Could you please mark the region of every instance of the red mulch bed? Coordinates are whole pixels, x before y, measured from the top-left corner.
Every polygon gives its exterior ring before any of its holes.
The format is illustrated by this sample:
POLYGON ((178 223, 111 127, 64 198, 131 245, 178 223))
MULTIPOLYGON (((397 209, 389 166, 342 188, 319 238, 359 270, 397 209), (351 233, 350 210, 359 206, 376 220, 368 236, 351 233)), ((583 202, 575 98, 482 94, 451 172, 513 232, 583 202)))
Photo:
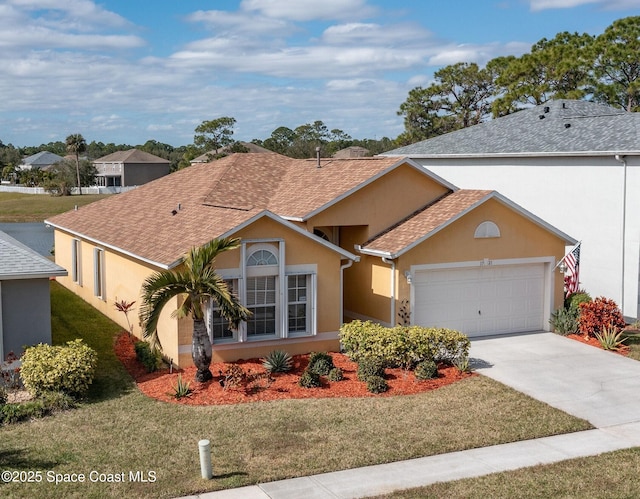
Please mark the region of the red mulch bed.
MULTIPOLYGON (((127 333, 123 332, 118 336, 115 346, 116 354, 127 370, 135 380, 140 391, 146 395, 161 401, 187 405, 217 405, 285 399, 351 397, 378 397, 416 394, 436 389, 475 375, 474 373, 461 373, 454 367, 443 365, 439 366, 438 378, 422 381, 417 380, 411 371, 407 372, 401 369, 386 369, 386 378, 390 390, 381 394, 373 394, 367 391, 365 383, 357 380, 356 375, 357 365, 341 353, 332 353, 334 364, 343 370, 344 379, 337 382, 329 382, 323 376, 321 388, 305 388, 298 386, 298 380, 308 362, 308 355, 298 355, 293 357, 294 367, 290 372, 274 374, 272 383, 267 384, 264 378, 256 382, 253 386, 236 388, 232 387, 223 388, 220 384, 220 371, 224 372, 230 364, 212 363, 211 370, 214 375, 214 380, 204 383, 194 382, 196 367, 174 370, 172 374, 166 369, 152 373, 147 373, 145 368, 137 361, 132 341, 127 333), (180 373, 183 381, 188 381, 193 392, 187 397, 177 399, 172 395, 180 373)), ((235 362, 247 373, 266 373, 259 358, 235 362)))
MULTIPOLYGON (((571 334, 566 336, 569 338, 595 347, 602 349, 600 342, 595 338, 590 336, 586 337, 581 334, 571 334)), ((617 350, 611 350, 614 352, 627 357, 629 351, 629 347, 625 345, 621 345, 617 350)))

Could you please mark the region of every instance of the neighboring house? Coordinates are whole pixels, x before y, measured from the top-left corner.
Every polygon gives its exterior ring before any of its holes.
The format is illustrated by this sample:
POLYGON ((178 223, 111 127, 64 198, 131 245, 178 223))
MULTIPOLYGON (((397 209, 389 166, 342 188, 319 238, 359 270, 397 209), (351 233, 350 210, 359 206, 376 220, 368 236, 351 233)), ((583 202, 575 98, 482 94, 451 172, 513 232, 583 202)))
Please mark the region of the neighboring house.
MULTIPOLYGON (((256 144, 249 142, 239 141, 239 144, 245 147, 249 153, 272 153, 274 152, 256 144)), ((190 164, 207 163, 215 159, 216 153, 214 150, 212 150, 195 158, 190 161, 190 164)), ((228 153, 232 146, 224 146, 218 150, 218 154, 223 154, 228 153)))
POLYGON ((351 146, 340 150, 333 154, 332 158, 340 159, 344 159, 366 157, 371 156, 370 151, 364 147, 356 146, 351 146))
POLYGON ((465 188, 495 188, 519 204, 582 241, 580 257, 580 283, 593 297, 605 296, 618 302, 627 317, 635 318, 639 316, 640 233, 640 113, 631 113, 587 101, 557 100, 477 125, 387 152, 385 156, 410 157, 428 169, 465 188))
POLYGON ((0 359, 4 360, 10 351, 20 356, 25 347, 40 343, 51 343, 50 283, 49 278, 67 276, 66 270, 22 244, 0 230, 0 359))
POLYGON ((56 163, 63 161, 64 158, 56 154, 46 151, 42 151, 23 159, 21 163, 17 168, 21 170, 28 170, 37 169, 46 170, 56 163))
MULTIPOLYGON (((55 261, 70 269, 70 276, 59 281, 125 328, 126 320, 114 307, 115 299, 140 302, 141 283, 154 271, 179 268, 186 251, 217 237, 240 237, 241 248, 220 255, 215 264, 218 273, 226 279, 253 315, 235 331, 213 309, 208 315, 215 360, 230 360, 263 356, 273 349, 286 349, 290 354, 339 349, 338 331, 344 320, 369 319, 388 325, 397 324, 401 307, 410 311, 412 324, 452 327, 473 335, 494 334, 548 329, 550 312, 562 303, 562 277, 554 268, 573 239, 494 191, 461 190, 411 160, 390 158, 299 160, 275 154, 235 154, 220 160, 183 169, 125 194, 111 197, 46 220, 55 230, 55 261)), ((166 355, 181 365, 190 365, 191 320, 171 317, 179 302, 176 298, 164 311, 157 330, 166 355)))
POLYGON ((135 149, 131 149, 126 151, 118 151, 100 158, 94 160, 93 164, 97 170, 96 180, 97 186, 108 187, 115 187, 136 186, 141 185, 169 174, 170 170, 170 161, 146 152, 135 149))

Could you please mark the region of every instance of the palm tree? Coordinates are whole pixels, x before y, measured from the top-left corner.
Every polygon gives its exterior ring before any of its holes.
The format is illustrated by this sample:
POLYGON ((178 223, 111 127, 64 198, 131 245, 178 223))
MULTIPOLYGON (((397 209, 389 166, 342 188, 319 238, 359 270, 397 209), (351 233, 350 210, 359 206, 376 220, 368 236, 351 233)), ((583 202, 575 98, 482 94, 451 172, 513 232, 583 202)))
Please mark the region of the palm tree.
POLYGON ((226 283, 216 272, 213 265, 218 254, 239 247, 240 239, 215 239, 200 247, 192 248, 185 258, 181 269, 156 272, 145 280, 142 290, 143 298, 140 314, 140 318, 143 325, 143 336, 150 339, 157 344, 157 326, 160 314, 164 306, 175 296, 184 296, 184 302, 172 315, 178 318, 191 316, 193 320, 192 347, 192 357, 197 370, 195 378, 197 382, 204 382, 214 378, 209 368, 212 358, 212 347, 205 323, 205 316, 211 299, 219 306, 221 315, 227 318, 236 328, 240 321, 246 320, 250 312, 239 303, 237 296, 231 293, 226 283))
POLYGON ((66 139, 66 148, 68 153, 75 155, 78 191, 80 195, 82 194, 81 189, 80 175, 79 162, 79 154, 86 151, 86 142, 81 134, 70 134, 66 139))

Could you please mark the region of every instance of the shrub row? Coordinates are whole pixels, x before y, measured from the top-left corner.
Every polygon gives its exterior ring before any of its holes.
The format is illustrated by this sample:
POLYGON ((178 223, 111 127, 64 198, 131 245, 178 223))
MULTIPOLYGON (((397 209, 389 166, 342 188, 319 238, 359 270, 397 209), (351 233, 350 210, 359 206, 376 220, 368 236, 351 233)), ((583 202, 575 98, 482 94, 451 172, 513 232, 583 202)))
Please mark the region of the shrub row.
POLYGON ((64 346, 53 346, 46 344, 40 344, 27 348, 22 358, 22 364, 20 374, 25 388, 34 396, 39 396, 48 392, 60 392, 75 397, 83 395, 87 390, 93 379, 97 362, 97 353, 79 339, 69 342, 64 346))
POLYGON ((0 404, 0 425, 7 424, 11 424, 36 418, 44 417, 54 412, 74 408, 76 404, 72 397, 61 392, 43 392, 37 399, 19 403, 14 403, 0 404))
POLYGON ((148 372, 154 372, 158 370, 162 364, 162 357, 159 349, 152 348, 149 342, 145 341, 137 341, 134 345, 136 356, 137 359, 141 362, 148 372))
POLYGON ((340 331, 340 338, 346 354, 353 360, 359 363, 364 358, 378 358, 383 360, 386 367, 395 367, 410 368, 423 361, 428 360, 453 364, 458 361, 468 358, 470 342, 467 336, 457 331, 443 328, 430 328, 418 326, 396 326, 392 328, 385 327, 370 321, 365 322, 357 320, 343 325, 340 331))

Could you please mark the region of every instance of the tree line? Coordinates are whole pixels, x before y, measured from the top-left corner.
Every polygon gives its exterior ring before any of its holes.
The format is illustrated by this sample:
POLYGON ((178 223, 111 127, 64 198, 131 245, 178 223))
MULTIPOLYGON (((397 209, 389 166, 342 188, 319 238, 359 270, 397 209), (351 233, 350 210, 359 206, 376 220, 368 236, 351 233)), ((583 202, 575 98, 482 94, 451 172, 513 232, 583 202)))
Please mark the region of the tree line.
MULTIPOLYGON (((292 129, 281 125, 266 138, 250 141, 274 152, 295 158, 314 158, 318 150, 323 157, 330 157, 338 151, 351 146, 363 147, 372 155, 512 113, 528 106, 542 104, 552 99, 586 99, 635 112, 640 110, 640 16, 617 19, 598 36, 565 32, 559 33, 552 39, 543 38, 532 46, 530 51, 519 57, 503 56, 491 60, 482 68, 475 63, 461 62, 444 67, 434 73, 434 82, 425 87, 419 86, 409 91, 407 98, 400 106, 397 114, 404 117, 404 130, 397 138, 355 139, 341 129, 329 129, 321 119, 292 129)), ((90 161, 117 151, 135 148, 169 160, 173 171, 189 166, 194 158, 204 154, 213 159, 235 152, 246 152, 247 148, 233 138, 236 118, 227 116, 205 121, 196 127, 193 144, 176 147, 153 140, 137 146, 92 141, 87 144, 82 137, 82 158, 76 150, 75 164, 64 165, 50 173, 15 170, 23 158, 44 150, 63 156, 71 151, 68 141, 57 141, 30 147, 17 148, 0 140, 0 172, 3 179, 20 175, 22 183, 42 184, 65 176, 63 191, 72 184, 69 178, 75 171, 75 184, 88 185, 95 179, 90 161)))

